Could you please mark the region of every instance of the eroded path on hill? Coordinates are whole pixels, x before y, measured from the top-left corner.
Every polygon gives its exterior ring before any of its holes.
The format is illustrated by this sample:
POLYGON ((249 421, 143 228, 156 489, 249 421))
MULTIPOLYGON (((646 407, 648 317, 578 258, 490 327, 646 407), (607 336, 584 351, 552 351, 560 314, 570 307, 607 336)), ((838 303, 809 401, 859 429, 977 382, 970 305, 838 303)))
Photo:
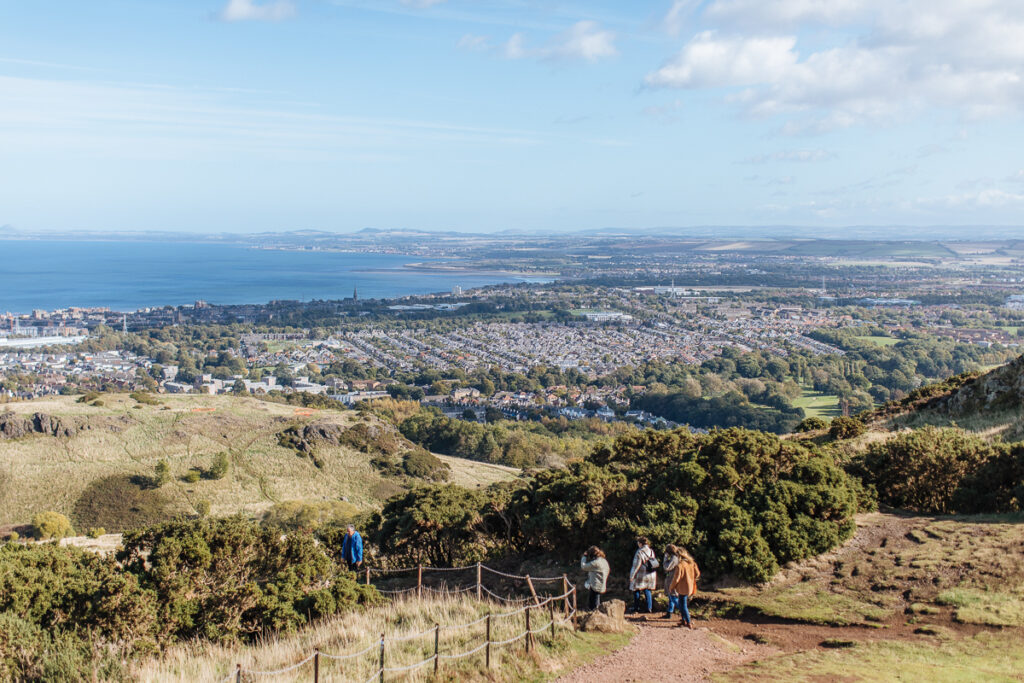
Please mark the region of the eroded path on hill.
POLYGON ((695 621, 693 630, 677 628, 675 619, 670 623, 654 620, 647 622, 633 622, 640 631, 626 647, 597 659, 558 679, 559 683, 593 683, 601 681, 612 681, 653 683, 707 680, 711 674, 726 671, 742 664, 780 652, 776 648, 751 642, 741 646, 719 636, 707 626, 695 621))

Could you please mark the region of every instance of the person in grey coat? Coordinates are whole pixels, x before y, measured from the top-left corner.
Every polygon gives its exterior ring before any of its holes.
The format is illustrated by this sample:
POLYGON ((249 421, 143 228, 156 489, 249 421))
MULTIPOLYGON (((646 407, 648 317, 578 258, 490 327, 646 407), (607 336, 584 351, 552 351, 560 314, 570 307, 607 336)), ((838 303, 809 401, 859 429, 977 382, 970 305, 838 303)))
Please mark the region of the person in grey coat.
POLYGON ((607 591, 607 579, 610 571, 610 567, 603 551, 595 545, 590 547, 581 559, 581 569, 589 574, 584 586, 589 590, 588 601, 588 608, 592 611, 597 609, 600 605, 602 595, 607 591))

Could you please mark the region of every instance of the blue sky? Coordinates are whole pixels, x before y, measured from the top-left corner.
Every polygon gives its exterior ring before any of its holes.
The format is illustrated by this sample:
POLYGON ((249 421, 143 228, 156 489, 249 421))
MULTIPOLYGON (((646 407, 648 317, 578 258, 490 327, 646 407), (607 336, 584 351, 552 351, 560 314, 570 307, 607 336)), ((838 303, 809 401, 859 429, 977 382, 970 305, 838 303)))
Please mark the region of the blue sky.
POLYGON ((1024 79, 1024 4, 1017 0, 693 0, 578 2, 519 0, 95 0, 0 0, 0 222, 21 230, 176 230, 196 232, 382 228, 546 231, 705 225, 1021 225, 1024 206, 1024 79))

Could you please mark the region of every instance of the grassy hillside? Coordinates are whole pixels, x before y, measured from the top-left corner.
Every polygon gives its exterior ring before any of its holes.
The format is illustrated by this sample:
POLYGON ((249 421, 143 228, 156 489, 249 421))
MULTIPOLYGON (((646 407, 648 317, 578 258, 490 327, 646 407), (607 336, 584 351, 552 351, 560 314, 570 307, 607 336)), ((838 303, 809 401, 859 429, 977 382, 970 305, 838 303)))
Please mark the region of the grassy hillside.
MULTIPOLYGON (((27 417, 39 412, 77 427, 74 436, 34 434, 0 440, 0 525, 24 524, 38 511, 53 510, 66 514, 77 524, 91 523, 116 531, 118 524, 95 522, 92 518, 123 510, 123 523, 178 514, 196 514, 207 500, 213 516, 240 512, 254 516, 278 502, 347 500, 361 510, 374 509, 409 482, 406 478, 386 475, 373 465, 373 444, 360 453, 359 445, 317 445, 314 458, 282 443, 279 434, 290 427, 336 425, 340 432, 362 423, 364 432, 394 435, 392 428, 371 417, 347 411, 311 409, 228 396, 155 396, 155 403, 140 402, 126 395, 104 394, 97 405, 78 403, 73 396, 3 405, 0 411, 27 417), (231 466, 226 476, 216 480, 209 475, 217 454, 226 453, 231 466), (155 467, 162 459, 169 465, 169 481, 156 489, 153 485, 155 467)), ((514 477, 515 471, 446 458, 451 477, 466 486, 514 477)), ((398 448, 407 450, 411 445, 397 434, 398 448)))

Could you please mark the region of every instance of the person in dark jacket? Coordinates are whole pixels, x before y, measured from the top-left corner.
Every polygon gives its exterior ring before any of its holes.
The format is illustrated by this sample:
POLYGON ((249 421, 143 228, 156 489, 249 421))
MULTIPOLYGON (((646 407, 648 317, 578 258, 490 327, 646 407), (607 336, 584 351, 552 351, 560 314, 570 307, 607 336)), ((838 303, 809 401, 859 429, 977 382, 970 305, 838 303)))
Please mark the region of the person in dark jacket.
POLYGON ((342 549, 342 556, 351 571, 356 571, 361 565, 363 561, 363 543, 360 535, 351 524, 347 526, 347 533, 344 539, 342 549))

